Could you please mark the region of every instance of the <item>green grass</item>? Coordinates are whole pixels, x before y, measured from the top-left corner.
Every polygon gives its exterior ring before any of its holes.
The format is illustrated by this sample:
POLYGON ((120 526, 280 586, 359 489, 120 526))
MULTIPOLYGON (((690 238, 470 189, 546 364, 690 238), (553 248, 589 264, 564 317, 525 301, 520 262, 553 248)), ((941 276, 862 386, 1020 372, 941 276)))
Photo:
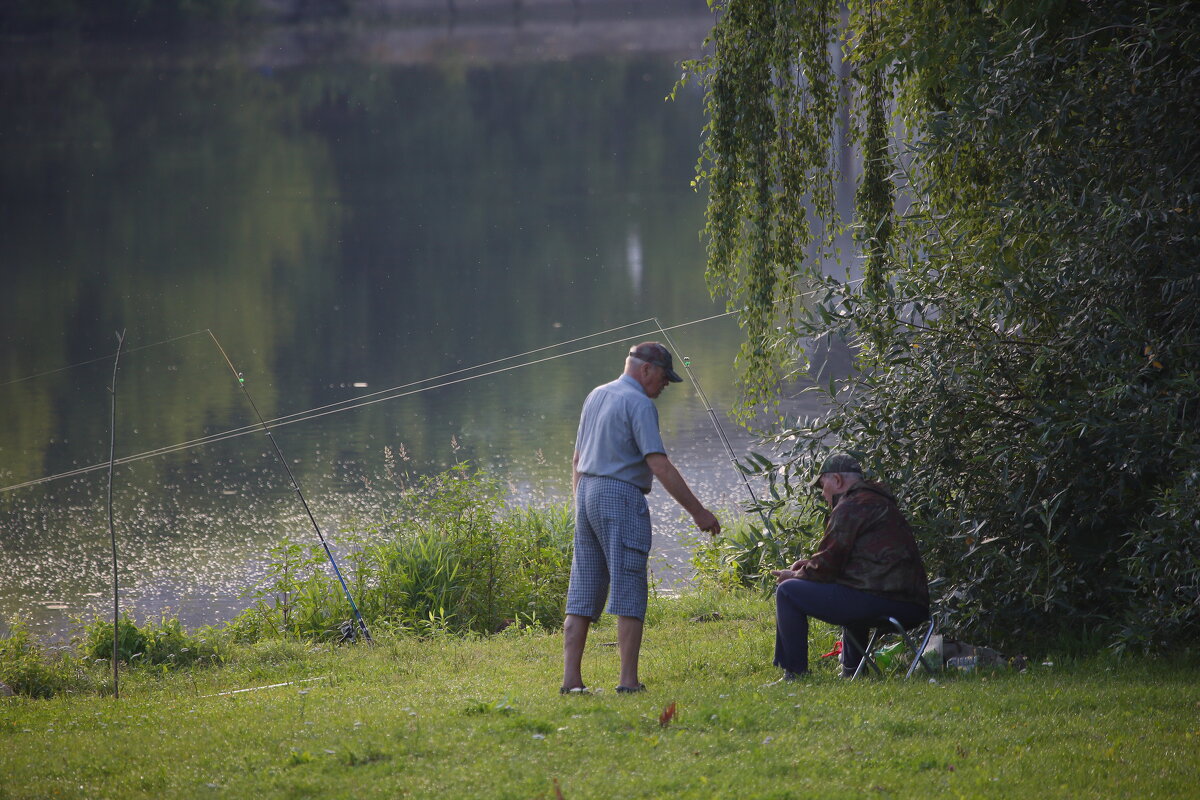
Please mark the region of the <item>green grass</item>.
MULTIPOLYGON (((592 632, 584 673, 603 693, 588 697, 559 697, 561 634, 512 630, 492 638, 391 639, 373 648, 268 642, 234 653, 225 667, 130 671, 123 679, 121 700, 91 696, 0 700, 0 798, 198 797, 263 798, 349 797, 555 798, 555 779, 564 798, 685 797, 1200 797, 1200 684, 1196 663, 1104 658, 1013 672, 925 679, 843 682, 825 662, 805 682, 762 688, 779 674, 770 664, 774 621, 768 601, 722 594, 653 601, 641 667, 650 692, 632 696, 616 696, 615 630, 609 619, 592 632), (215 697, 220 692, 310 678, 306 683, 215 697), (659 727, 660 713, 674 701, 678 712, 668 727, 659 727), (721 619, 695 623, 691 618, 713 610, 721 619)), ((822 630, 813 645, 814 654, 832 642, 832 630, 822 630)))

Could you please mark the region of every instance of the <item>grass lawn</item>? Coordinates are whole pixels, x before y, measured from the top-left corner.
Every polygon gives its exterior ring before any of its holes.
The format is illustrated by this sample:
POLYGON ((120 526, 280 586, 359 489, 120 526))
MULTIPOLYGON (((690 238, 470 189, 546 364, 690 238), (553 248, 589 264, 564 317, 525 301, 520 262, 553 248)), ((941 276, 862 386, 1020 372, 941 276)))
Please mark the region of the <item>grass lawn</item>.
MULTIPOLYGON (((389 639, 372 648, 268 643, 240 653, 223 667, 173 672, 135 671, 124 677, 121 698, 0 699, 0 798, 205 798, 406 797, 557 798, 712 797, 760 798, 849 797, 1200 797, 1200 671, 1195 663, 1103 658, 1081 663, 1036 664, 1024 673, 948 675, 931 684, 927 679, 844 682, 824 662, 803 682, 763 688, 779 674, 770 666, 774 612, 765 600, 726 596, 697 596, 653 602, 643 653, 642 676, 651 689, 640 695, 616 695, 615 627, 607 617, 589 639, 584 676, 603 691, 593 696, 559 697, 561 635, 513 631, 488 639, 389 639), (299 680, 304 683, 217 696, 221 692, 299 680), (662 711, 673 702, 677 713, 666 727, 659 725, 662 711), (716 610, 717 621, 693 622, 693 616, 716 610)), ((812 645, 815 654, 832 642, 834 633, 826 628, 812 645)))

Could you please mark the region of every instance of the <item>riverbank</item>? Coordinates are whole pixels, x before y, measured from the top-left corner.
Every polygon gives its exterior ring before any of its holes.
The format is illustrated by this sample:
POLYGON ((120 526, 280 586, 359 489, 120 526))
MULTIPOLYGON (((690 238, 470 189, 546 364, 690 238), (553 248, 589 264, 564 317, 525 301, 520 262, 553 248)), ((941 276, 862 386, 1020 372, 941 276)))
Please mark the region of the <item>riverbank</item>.
POLYGON ((85 33, 69 29, 34 32, 4 31, 0 25, 0 68, 28 70, 43 65, 56 65, 69 56, 94 69, 148 63, 174 68, 217 63, 272 70, 321 63, 344 63, 401 66, 438 65, 455 68, 483 65, 555 62, 579 58, 658 53, 681 60, 699 57, 714 18, 703 2, 661 2, 543 0, 536 2, 506 0, 466 2, 392 0, 388 2, 358 3, 337 12, 299 3, 264 3, 260 14, 238 25, 217 25, 202 22, 163 31, 126 26, 85 33))
MULTIPOLYGON (((1029 670, 926 680, 844 683, 824 661, 807 681, 763 688, 779 675, 770 665, 773 616, 769 600, 744 594, 695 594, 651 604, 642 665, 649 692, 616 696, 615 629, 607 617, 589 640, 584 675, 603 691, 587 698, 558 696, 562 634, 514 629, 490 638, 385 638, 374 648, 270 642, 228 653, 224 666, 173 671, 143 669, 124 674, 120 699, 66 696, 43 702, 14 697, 0 701, 0 760, 6 775, 3 797, 488 797, 492 798, 893 796, 1048 797, 1112 796, 1177 797, 1193 794, 1200 771, 1194 758, 1200 690, 1196 667, 1130 658, 1071 663, 1055 656, 1037 659, 1029 670)), ((810 647, 815 656, 831 643, 834 631, 822 627, 810 647)))

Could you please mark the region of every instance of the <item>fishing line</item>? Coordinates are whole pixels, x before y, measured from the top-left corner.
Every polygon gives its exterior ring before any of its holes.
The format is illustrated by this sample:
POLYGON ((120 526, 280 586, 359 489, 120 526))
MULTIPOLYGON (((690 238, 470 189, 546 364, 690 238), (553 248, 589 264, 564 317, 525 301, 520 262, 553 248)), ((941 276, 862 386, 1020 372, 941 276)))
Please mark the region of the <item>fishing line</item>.
MULTIPOLYGON (((401 398, 515 370, 642 338, 647 334, 641 333, 498 369, 449 380, 445 379, 578 342, 635 326, 657 322, 656 318, 648 318, 490 361, 364 395, 267 420, 268 424, 276 428, 386 401, 401 398)), ((115 465, 124 465, 142 460, 219 442, 253 433, 259 427, 252 424, 210 435, 125 456, 115 460, 115 465)), ((11 485, 0 487, 0 493, 36 486, 48 482, 84 475, 107 467, 107 461, 11 485)), ((735 309, 664 327, 658 326, 660 331, 676 330, 741 313, 742 309, 735 309)), ((788 302, 825 291, 824 287, 778 300, 776 304, 788 302)), ((210 330, 196 332, 212 335, 210 330)), ((860 279, 845 284, 858 283, 860 279)), ((185 338, 195 333, 175 338, 185 338)))
MULTIPOLYGON (((270 420, 271 424, 277 426, 325 415, 317 412, 334 413, 370 404, 366 399, 388 394, 383 400, 406 396, 420 392, 407 392, 393 396, 389 393, 396 392, 498 364, 574 343, 638 325, 649 323, 653 319, 647 319, 636 322, 629 323, 554 344, 541 347, 423 379, 418 380, 310 409, 281 416, 270 420)), ((168 447, 166 452, 230 438, 254 430, 256 426, 250 425, 168 447)), ((438 388, 462 381, 455 381, 427 387, 428 390, 438 388)), ((526 365, 516 365, 514 369, 526 365)), ((471 378, 485 376, 481 374, 471 378)), ((493 372, 485 374, 497 374, 493 372)))
MULTIPOLYGON (((109 354, 103 356, 54 369, 36 373, 0 383, 0 387, 6 386, 61 372, 113 358, 118 354, 109 354)), ((161 341, 139 346, 135 348, 126 348, 123 352, 127 354, 170 343, 194 336, 208 333, 207 329, 205 329, 169 338, 161 341)))
MULTIPOLYGON (((503 368, 449 380, 419 388, 410 388, 528 355, 652 321, 648 319, 517 354, 365 395, 268 420, 268 424, 276 428, 370 405, 438 389, 539 364, 644 337, 645 332, 503 368)), ((250 434, 258 429, 258 425, 247 425, 207 436, 141 452, 116 459, 113 464, 123 465, 184 450, 207 445, 250 434)), ((107 467, 108 461, 6 486, 0 488, 0 493, 31 487, 52 481, 81 476, 107 467)), ((736 309, 674 325, 668 329, 677 329, 710 321, 737 313, 736 309)))
POLYGON ((242 373, 237 370, 218 340, 210 329, 209 334, 231 371, 254 411, 280 462, 284 468, 302 505, 314 528, 346 596, 352 611, 367 642, 373 645, 373 639, 344 579, 333 554, 307 502, 299 485, 274 437, 270 428, 262 416, 247 387, 242 373))
MULTIPOLYGON (((267 422, 276 427, 306 420, 320 412, 335 409, 329 413, 357 408, 364 399, 401 390, 541 352, 638 325, 649 323, 652 319, 645 319, 596 332, 572 339, 416 381, 306 410, 273 418, 267 422)), ((141 452, 115 460, 115 464, 120 465, 226 440, 253 433, 258 426, 251 424, 218 433, 141 452)), ((0 493, 33 486, 56 480, 79 476, 103 468, 107 464, 96 464, 0 488, 0 493)), ((158 344, 177 340, 199 334, 211 334, 210 328, 201 331, 172 338, 158 344)), ((73 367, 69 366, 41 374, 66 370, 73 367)), ((449 384, 427 387, 433 389, 449 384)), ((143 349, 154 345, 147 345, 136 349, 143 349)))
POLYGON ((327 679, 330 676, 318 676, 316 677, 267 685, 253 687, 221 692, 209 695, 199 696, 199 699, 206 699, 215 697, 230 696, 237 694, 282 687, 323 680, 327 679))
POLYGON ((745 472, 739 466, 737 456, 713 407, 691 369, 690 360, 677 348, 666 329, 661 324, 658 319, 654 318, 655 322, 670 348, 682 362, 684 369, 692 383, 708 414, 721 442, 724 446, 731 463, 749 494, 767 531, 774 534, 774 530, 763 510, 745 472))

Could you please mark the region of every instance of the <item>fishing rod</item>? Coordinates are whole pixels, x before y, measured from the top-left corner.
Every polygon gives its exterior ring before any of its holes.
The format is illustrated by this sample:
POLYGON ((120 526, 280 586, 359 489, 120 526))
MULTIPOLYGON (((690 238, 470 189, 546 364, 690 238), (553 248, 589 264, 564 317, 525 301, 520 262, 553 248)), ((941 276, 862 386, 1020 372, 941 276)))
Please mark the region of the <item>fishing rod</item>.
POLYGON ((246 386, 243 374, 237 371, 226 352, 210 329, 208 332, 237 381, 250 404, 261 426, 271 443, 280 462, 283 466, 302 505, 317 535, 348 601, 354 616, 366 641, 370 644, 374 644, 372 637, 344 579, 329 545, 320 528, 287 461, 277 443, 270 428, 260 412, 246 386))
POLYGON ((690 367, 690 358, 685 356, 678 350, 666 329, 655 316, 653 321, 667 342, 672 352, 678 354, 685 370, 704 406, 717 433, 729 456, 730 460, 752 500, 766 530, 774 536, 775 531, 763 509, 749 481, 745 471, 740 467, 736 455, 721 423, 712 405, 690 367))
POLYGON ((117 336, 117 348, 113 363, 112 383, 110 387, 111 399, 110 442, 110 454, 108 466, 107 500, 108 526, 111 542, 113 565, 113 636, 112 650, 113 692, 114 699, 119 699, 118 663, 119 651, 118 645, 120 628, 119 619, 118 551, 114 524, 113 503, 113 473, 115 457, 117 402, 117 378, 120 358, 125 341, 125 332, 124 328, 117 336))

